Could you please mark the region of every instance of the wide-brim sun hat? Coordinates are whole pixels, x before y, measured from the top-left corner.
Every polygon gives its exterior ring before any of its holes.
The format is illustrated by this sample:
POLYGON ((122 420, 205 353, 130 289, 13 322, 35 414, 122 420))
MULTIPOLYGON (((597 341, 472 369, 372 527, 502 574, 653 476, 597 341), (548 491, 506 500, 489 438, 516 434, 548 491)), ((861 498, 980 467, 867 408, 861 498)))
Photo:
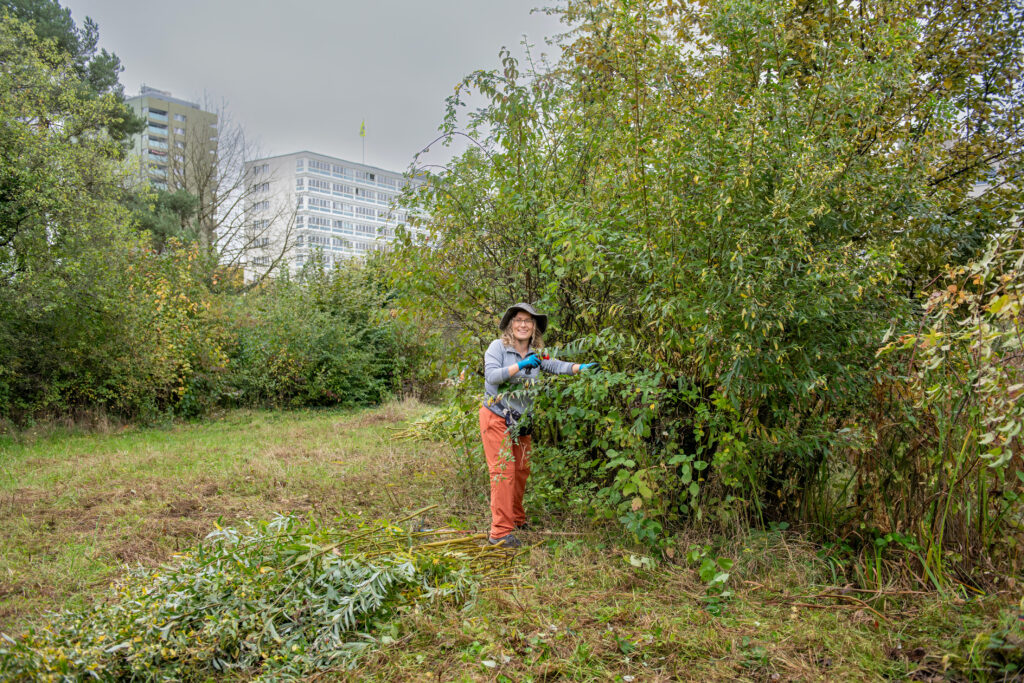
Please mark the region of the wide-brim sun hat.
POLYGON ((530 304, 522 302, 510 306, 503 315, 499 325, 500 330, 504 332, 515 314, 520 311, 530 314, 535 320, 538 331, 542 334, 546 331, 548 320, 548 316, 537 312, 530 304))

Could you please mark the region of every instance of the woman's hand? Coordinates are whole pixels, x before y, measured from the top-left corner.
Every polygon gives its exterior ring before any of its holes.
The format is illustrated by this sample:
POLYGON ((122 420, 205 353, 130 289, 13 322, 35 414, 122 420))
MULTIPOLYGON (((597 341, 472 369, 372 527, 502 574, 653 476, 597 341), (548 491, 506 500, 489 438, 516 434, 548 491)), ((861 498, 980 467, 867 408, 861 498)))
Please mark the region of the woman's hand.
POLYGON ((517 363, 517 366, 520 370, 528 368, 535 368, 540 366, 540 359, 536 353, 531 352, 527 357, 517 363))
POLYGON ((601 370, 601 365, 598 363, 586 363, 584 364, 578 364, 576 372, 577 374, 588 371, 592 372, 601 370))
POLYGON ((527 357, 513 365, 508 367, 509 377, 515 376, 520 370, 539 367, 541 361, 540 360, 536 353, 531 352, 527 357))

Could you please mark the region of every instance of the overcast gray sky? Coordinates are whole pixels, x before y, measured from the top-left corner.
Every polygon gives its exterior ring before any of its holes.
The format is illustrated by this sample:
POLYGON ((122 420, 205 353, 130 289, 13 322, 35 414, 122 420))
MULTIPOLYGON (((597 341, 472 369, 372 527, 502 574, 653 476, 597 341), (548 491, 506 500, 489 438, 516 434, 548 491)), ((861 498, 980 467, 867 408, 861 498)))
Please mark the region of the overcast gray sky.
MULTIPOLYGON (((507 46, 520 56, 524 33, 537 54, 556 52, 544 40, 566 30, 556 18, 530 9, 557 4, 550 0, 325 0, 178 0, 171 2, 116 0, 62 0, 79 26, 89 15, 99 24, 101 45, 119 56, 125 68, 121 80, 128 95, 137 94, 142 83, 194 101, 223 102, 267 155, 306 150, 359 161, 362 155, 359 123, 366 121, 366 163, 396 170, 405 170, 414 154, 434 139, 444 111, 444 100, 463 76, 479 68, 497 68, 499 48, 507 46)), ((443 163, 451 154, 436 147, 429 156, 432 163, 443 163)))

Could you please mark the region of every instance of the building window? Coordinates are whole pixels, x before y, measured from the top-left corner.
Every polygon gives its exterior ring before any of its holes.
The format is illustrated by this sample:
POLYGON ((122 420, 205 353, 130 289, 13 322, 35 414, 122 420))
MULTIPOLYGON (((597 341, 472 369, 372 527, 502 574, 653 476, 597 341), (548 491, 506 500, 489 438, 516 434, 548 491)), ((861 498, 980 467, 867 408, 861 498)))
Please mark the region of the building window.
POLYGON ((302 178, 297 178, 296 181, 296 190, 303 190, 304 188, 304 179, 302 178))
POLYGON ((301 173, 304 169, 304 160, 299 158, 296 162, 296 171, 301 173))
POLYGON ((313 172, 323 173, 329 175, 330 175, 331 171, 331 165, 328 163, 316 160, 310 160, 309 165, 309 170, 313 172))
POLYGON ((186 116, 182 114, 174 114, 174 120, 180 122, 185 122, 186 120, 186 116))
POLYGON ((184 128, 176 127, 174 129, 174 133, 177 135, 185 135, 185 131, 184 128))

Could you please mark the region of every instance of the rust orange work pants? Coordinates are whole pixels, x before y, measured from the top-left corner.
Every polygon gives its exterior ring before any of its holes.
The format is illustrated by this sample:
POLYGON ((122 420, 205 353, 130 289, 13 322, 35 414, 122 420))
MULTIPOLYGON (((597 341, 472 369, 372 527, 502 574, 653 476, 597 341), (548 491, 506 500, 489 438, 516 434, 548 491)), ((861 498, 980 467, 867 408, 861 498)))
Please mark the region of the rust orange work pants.
POLYGON ((479 414, 480 428, 490 479, 490 494, 492 522, 490 530, 491 539, 504 538, 517 526, 527 522, 522 503, 530 468, 531 436, 521 436, 513 442, 509 437, 504 419, 482 405, 479 414))

